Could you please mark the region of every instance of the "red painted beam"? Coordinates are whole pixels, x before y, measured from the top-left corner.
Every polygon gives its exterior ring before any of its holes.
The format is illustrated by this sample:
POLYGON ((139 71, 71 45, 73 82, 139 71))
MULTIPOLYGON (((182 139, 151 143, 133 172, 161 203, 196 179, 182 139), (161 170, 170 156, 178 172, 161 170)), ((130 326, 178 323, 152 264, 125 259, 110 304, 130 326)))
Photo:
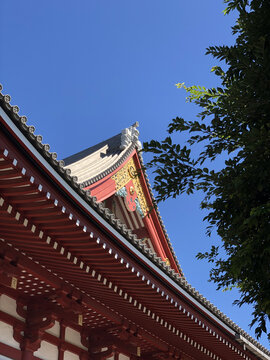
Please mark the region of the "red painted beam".
MULTIPOLYGON (((15 360, 22 360, 21 355, 22 354, 21 351, 10 346, 2 343, 0 341, 0 355, 6 356, 8 358, 15 360)), ((33 360, 33 358, 30 359, 33 360)))

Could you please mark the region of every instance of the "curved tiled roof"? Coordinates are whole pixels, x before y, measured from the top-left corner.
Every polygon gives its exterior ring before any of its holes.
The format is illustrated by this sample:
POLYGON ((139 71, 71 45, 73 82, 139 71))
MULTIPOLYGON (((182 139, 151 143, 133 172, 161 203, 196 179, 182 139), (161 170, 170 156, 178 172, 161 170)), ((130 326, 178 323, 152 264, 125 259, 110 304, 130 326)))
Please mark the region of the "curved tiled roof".
POLYGON ((64 159, 65 164, 65 168, 69 168, 71 171, 71 175, 75 175, 78 179, 79 183, 86 187, 101 179, 119 167, 131 153, 134 149, 137 142, 136 138, 125 147, 121 149, 121 133, 107 140, 64 159))
POLYGON ((90 196, 88 192, 83 190, 83 185, 79 184, 76 177, 70 175, 70 171, 64 167, 64 161, 60 160, 57 160, 57 154, 54 152, 49 152, 50 148, 48 144, 42 144, 42 136, 34 134, 35 128, 26 124, 27 118, 18 114, 19 108, 10 104, 11 96, 2 94, 2 87, 0 84, 0 104, 3 109, 10 118, 14 124, 32 144, 43 157, 52 167, 81 197, 85 201, 136 248, 157 266, 177 284, 188 293, 214 315, 237 333, 242 336, 257 348, 270 357, 270 351, 265 348, 237 325, 188 283, 186 279, 178 274, 153 253, 144 245, 140 243, 135 234, 134 234, 123 224, 106 208, 102 204, 97 202, 95 198, 90 196))

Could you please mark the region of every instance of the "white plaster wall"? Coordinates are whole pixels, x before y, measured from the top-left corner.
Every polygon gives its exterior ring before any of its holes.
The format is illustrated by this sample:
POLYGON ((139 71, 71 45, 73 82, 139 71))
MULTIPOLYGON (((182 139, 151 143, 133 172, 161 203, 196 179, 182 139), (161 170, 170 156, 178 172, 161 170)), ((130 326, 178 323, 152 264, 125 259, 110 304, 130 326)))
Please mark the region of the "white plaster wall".
POLYGON ((68 351, 65 351, 64 354, 64 360, 80 360, 79 356, 75 354, 68 351))
POLYGON ((44 331, 48 333, 59 338, 60 336, 60 323, 57 321, 55 321, 55 325, 51 328, 47 330, 44 331))
POLYGON ((82 349, 87 350, 89 350, 84 346, 82 345, 81 341, 81 337, 79 332, 69 327, 67 327, 65 331, 65 340, 70 343, 76 346, 77 346, 82 349))
POLYGON ((1 342, 14 348, 19 349, 20 349, 20 346, 18 342, 14 340, 13 335, 13 328, 12 326, 1 321, 0 322, 0 342, 1 342))
POLYGON ((39 349, 35 352, 34 351, 34 356, 36 356, 43 360, 58 360, 58 350, 57 346, 49 343, 45 341, 41 341, 41 345, 39 349))
POLYGON ((23 318, 19 315, 18 314, 16 310, 16 300, 4 294, 3 293, 0 297, 0 310, 20 320, 25 321, 24 318, 23 318))

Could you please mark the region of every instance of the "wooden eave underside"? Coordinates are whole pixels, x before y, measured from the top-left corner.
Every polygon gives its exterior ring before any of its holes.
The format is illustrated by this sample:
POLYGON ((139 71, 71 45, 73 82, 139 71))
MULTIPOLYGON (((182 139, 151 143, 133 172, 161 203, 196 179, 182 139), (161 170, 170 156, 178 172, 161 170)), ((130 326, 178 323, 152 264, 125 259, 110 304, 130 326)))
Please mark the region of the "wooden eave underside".
MULTIPOLYGON (((10 244, 21 253, 38 263, 32 271, 37 273, 44 267, 50 270, 54 277, 54 288, 61 287, 61 277, 70 286, 90 301, 84 305, 105 317, 108 323, 117 324, 125 319, 138 326, 142 340, 142 348, 166 352, 171 347, 182 353, 184 359, 257 359, 254 355, 244 350, 229 333, 198 309, 194 308, 185 297, 175 293, 164 284, 141 263, 124 249, 120 247, 94 223, 92 219, 77 211, 68 200, 61 195, 37 170, 34 166, 21 156, 11 144, 0 142, 0 236, 6 244, 10 244)), ((27 296, 24 290, 21 295, 27 296)))

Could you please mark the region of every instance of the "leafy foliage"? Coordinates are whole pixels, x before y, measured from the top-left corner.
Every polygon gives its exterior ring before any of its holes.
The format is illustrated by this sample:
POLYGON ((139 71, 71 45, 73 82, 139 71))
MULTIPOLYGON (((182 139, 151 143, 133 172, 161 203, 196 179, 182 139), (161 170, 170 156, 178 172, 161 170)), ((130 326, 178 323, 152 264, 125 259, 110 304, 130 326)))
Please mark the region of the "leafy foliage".
POLYGON ((174 198, 183 192, 190 194, 200 189, 206 194, 201 206, 208 211, 206 218, 209 224, 207 231, 209 235, 214 227, 222 241, 222 255, 219 247, 212 246, 210 252, 197 254, 198 259, 206 259, 213 264, 209 278, 216 283, 218 289, 237 286, 240 292, 240 299, 235 302, 240 306, 245 303, 252 304, 254 309, 252 325, 256 323, 255 333, 259 338, 263 332, 267 332, 266 321, 270 317, 270 143, 270 0, 224 0, 227 5, 225 13, 235 10, 240 14, 232 31, 237 36, 234 46, 210 46, 206 52, 218 60, 224 62, 227 70, 223 70, 219 65, 211 69, 221 81, 221 87, 207 89, 199 86, 185 87, 184 83, 176 85, 188 92, 188 100, 198 105, 202 110, 198 115, 199 120, 187 121, 177 116, 168 126, 169 136, 160 142, 153 140, 144 144, 144 150, 153 153, 153 158, 148 165, 154 168, 155 177, 154 188, 157 192, 157 200, 162 201, 170 197, 174 198), (187 143, 183 146, 173 143, 170 133, 185 132, 188 136, 187 143), (225 155, 227 159, 222 170, 211 170, 209 164, 221 155, 225 155), (201 142, 201 150, 197 157, 192 150, 201 142))

